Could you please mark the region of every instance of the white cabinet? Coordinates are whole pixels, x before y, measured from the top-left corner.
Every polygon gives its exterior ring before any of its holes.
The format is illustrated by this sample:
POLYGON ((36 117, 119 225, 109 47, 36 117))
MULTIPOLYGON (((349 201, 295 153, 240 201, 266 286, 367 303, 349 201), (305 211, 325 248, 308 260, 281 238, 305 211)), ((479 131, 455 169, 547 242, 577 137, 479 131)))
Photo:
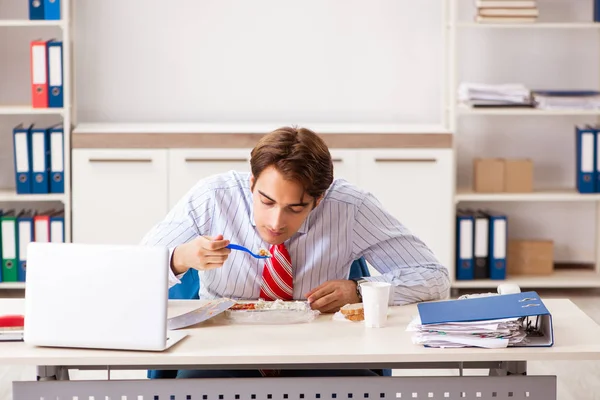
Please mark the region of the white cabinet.
POLYGON ((241 172, 250 172, 250 166, 249 162, 251 149, 169 149, 169 185, 169 208, 173 207, 199 180, 212 175, 234 170, 241 172))
POLYGON ((167 211, 168 186, 167 181, 167 150, 95 149, 74 149, 72 153, 72 201, 73 223, 73 242, 93 243, 138 244, 147 231, 155 224, 164 218, 167 211))
POLYGON ((358 156, 359 152, 355 150, 339 149, 330 149, 330 153, 333 161, 334 173, 334 178, 339 178, 344 179, 352 183, 357 184, 358 174, 358 156))
POLYGON ((432 250, 443 265, 451 269, 453 253, 452 244, 454 220, 453 199, 453 158, 451 149, 414 149, 370 150, 360 150, 358 184, 375 195, 388 211, 393 215, 413 233, 424 241, 432 250))
MULTIPOLYGON (((182 196, 202 178, 229 170, 250 171, 250 149, 162 149, 152 150, 138 149, 120 150, 98 149, 74 149, 73 154, 73 236, 75 242, 102 243, 138 243, 149 229, 163 218, 182 196)), ((345 179, 373 193, 389 211, 430 247, 442 263, 450 268, 453 264, 452 234, 454 225, 453 194, 453 161, 451 149, 331 149, 335 177, 345 179)))

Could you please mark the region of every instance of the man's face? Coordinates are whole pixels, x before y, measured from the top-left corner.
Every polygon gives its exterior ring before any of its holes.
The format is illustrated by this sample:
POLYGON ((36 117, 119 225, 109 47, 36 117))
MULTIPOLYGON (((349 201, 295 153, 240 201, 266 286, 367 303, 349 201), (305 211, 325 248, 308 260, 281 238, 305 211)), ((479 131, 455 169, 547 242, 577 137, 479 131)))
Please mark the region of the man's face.
POLYGON ((314 198, 304 193, 302 185, 294 181, 287 180, 273 167, 267 167, 256 180, 252 176, 250 184, 254 184, 253 193, 253 208, 256 227, 262 239, 269 244, 278 244, 282 243, 296 233, 309 214, 314 205, 314 198))

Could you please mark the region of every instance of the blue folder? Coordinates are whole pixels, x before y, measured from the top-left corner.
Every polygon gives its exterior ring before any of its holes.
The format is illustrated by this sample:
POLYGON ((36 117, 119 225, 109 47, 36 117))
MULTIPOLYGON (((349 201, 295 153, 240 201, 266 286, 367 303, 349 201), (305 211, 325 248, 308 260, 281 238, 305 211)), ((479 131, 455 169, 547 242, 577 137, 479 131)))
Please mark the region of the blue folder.
POLYGON ((49 20, 61 20, 61 4, 60 0, 43 0, 43 9, 44 19, 49 20))
POLYGON ((551 347, 554 343, 552 319, 551 315, 538 294, 534 291, 519 293, 465 299, 420 303, 417 305, 422 325, 441 324, 455 322, 463 322, 484 321, 509 318, 518 318, 523 317, 530 324, 530 331, 526 341, 508 346, 515 347, 551 347))

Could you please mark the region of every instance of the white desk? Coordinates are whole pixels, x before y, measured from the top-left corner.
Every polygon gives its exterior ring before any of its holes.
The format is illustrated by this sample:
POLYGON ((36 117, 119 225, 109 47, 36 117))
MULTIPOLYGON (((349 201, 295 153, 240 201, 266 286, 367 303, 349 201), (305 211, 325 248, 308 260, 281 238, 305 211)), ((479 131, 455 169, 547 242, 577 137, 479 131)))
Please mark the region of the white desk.
MULTIPOLYGON (((58 367, 63 370, 70 368, 152 369, 299 368, 428 368, 488 367, 505 371, 512 362, 524 373, 525 361, 600 360, 600 327, 569 300, 544 300, 553 317, 555 345, 549 348, 468 349, 434 349, 412 344, 410 332, 405 331, 407 324, 417 312, 416 305, 393 308, 389 318, 389 326, 381 329, 367 329, 361 324, 331 321, 331 315, 323 315, 312 323, 283 326, 252 326, 228 325, 218 317, 187 330, 189 336, 169 350, 162 352, 147 352, 46 348, 36 348, 21 342, 0 343, 0 363, 58 367)), ((121 399, 125 390, 130 394, 154 393, 169 400, 173 394, 194 393, 193 398, 222 400, 235 398, 253 400, 249 393, 254 391, 256 400, 267 397, 265 390, 271 390, 271 399, 323 398, 349 398, 348 393, 360 393, 360 399, 370 389, 370 397, 411 398, 414 392, 420 398, 537 399, 556 398, 556 377, 539 377, 516 375, 483 377, 434 377, 298 378, 260 378, 258 384, 252 379, 230 379, 225 386, 222 380, 187 380, 111 381, 99 386, 98 382, 21 382, 14 385, 14 400, 37 398, 43 393, 45 398, 81 398, 84 388, 95 386, 96 394, 121 399), (314 390, 330 394, 317 397, 314 390), (195 396, 201 392, 206 398, 195 396), (264 382, 276 382, 268 386, 264 382)), ((199 305, 195 301, 170 301, 169 316, 185 313, 199 305)), ((0 300, 0 309, 4 311, 11 300, 0 300)))

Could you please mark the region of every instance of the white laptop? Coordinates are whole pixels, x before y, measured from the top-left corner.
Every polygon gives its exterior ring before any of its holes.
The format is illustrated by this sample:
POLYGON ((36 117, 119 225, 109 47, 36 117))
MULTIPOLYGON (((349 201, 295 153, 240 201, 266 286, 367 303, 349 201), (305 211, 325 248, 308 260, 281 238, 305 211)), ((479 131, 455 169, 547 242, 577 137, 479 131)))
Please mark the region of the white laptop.
POLYGON ((27 276, 26 280, 24 342, 39 346, 163 351, 187 335, 181 331, 167 331, 168 277, 169 253, 166 247, 32 242, 28 246, 27 276))

